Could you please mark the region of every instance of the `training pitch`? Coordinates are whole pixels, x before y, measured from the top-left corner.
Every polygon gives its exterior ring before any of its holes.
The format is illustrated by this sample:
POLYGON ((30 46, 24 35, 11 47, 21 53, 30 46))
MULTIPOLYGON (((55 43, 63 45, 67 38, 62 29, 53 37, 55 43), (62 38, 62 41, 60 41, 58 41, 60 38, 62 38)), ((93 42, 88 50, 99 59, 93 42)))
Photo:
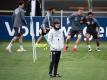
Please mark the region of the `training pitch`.
MULTIPOLYGON (((70 47, 67 53, 62 52, 62 58, 61 58, 58 71, 62 77, 60 78, 51 78, 48 76, 49 62, 50 62, 49 47, 47 50, 43 50, 45 49, 43 48, 38 47, 36 50, 37 50, 37 59, 34 64, 33 62, 32 55, 32 43, 30 42, 25 41, 24 44, 25 49, 27 49, 27 52, 18 52, 16 51, 19 46, 19 44, 17 43, 12 46, 14 46, 12 49, 13 52, 11 53, 7 53, 5 50, 6 45, 7 47, 8 42, 0 42, 0 80, 107 80, 107 42, 101 42, 101 51, 99 52, 98 53, 95 49, 95 43, 91 43, 93 51, 92 52, 88 52, 87 47, 86 49, 86 45, 83 41, 80 45, 77 52, 75 53, 71 52, 70 47)), ((71 44, 71 47, 73 47, 74 43, 73 41, 71 44)))

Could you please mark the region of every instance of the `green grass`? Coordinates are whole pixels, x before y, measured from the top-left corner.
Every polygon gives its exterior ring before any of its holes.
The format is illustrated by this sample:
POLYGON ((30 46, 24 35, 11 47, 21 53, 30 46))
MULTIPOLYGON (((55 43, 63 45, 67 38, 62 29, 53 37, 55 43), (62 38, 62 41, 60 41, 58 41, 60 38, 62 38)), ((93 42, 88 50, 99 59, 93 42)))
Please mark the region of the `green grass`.
MULTIPOLYGON (((24 46, 28 51, 23 53, 19 52, 16 51, 18 47, 18 44, 14 44, 13 52, 10 54, 5 51, 5 47, 7 46, 8 42, 2 42, 0 46, 0 80, 107 80, 107 42, 102 42, 101 45, 101 52, 99 52, 95 51, 95 44, 93 43, 91 44, 93 49, 93 51, 92 52, 88 52, 85 43, 80 44, 79 48, 77 52, 78 53, 74 53, 70 51, 70 48, 67 53, 63 53, 62 56, 59 66, 58 72, 63 76, 61 78, 57 78, 51 79, 48 75, 49 64, 50 60, 49 49, 47 50, 45 50, 41 48, 37 48, 37 56, 38 60, 34 63, 33 64, 32 55, 32 51, 31 42, 24 42, 24 46)), ((71 47, 75 44, 73 43, 70 44, 72 45, 71 47)))

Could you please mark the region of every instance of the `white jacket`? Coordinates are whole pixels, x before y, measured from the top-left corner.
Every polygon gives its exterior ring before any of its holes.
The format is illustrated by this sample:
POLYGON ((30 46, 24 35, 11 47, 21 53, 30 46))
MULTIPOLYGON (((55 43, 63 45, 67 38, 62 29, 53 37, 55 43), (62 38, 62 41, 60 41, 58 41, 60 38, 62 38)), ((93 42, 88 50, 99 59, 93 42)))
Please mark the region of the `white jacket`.
POLYGON ((50 30, 48 34, 48 42, 50 46, 50 50, 53 51, 61 51, 64 46, 64 39, 63 32, 60 28, 60 30, 55 30, 54 28, 50 30))

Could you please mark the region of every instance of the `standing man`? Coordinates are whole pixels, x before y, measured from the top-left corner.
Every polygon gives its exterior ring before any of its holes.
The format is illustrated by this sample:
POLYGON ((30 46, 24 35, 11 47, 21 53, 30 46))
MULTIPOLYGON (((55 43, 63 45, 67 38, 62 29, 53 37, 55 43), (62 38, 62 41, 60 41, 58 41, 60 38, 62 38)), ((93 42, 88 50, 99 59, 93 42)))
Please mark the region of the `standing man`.
POLYGON ((60 27, 61 29, 60 22, 57 18, 54 22, 53 28, 49 31, 48 38, 48 42, 50 46, 50 52, 51 50, 50 54, 51 52, 50 56, 51 54, 51 60, 49 70, 49 76, 52 77, 61 77, 57 72, 59 62, 62 48, 63 48, 64 44, 64 39, 62 29, 61 31, 60 27))
POLYGON ((53 21, 52 15, 54 14, 55 10, 54 8, 50 8, 47 12, 47 13, 42 23, 41 28, 41 34, 36 43, 37 44, 41 41, 45 34, 46 35, 52 27, 53 21))
POLYGON ((91 35, 92 35, 95 40, 97 48, 96 46, 96 49, 98 51, 100 51, 99 44, 100 46, 99 39, 99 32, 100 28, 99 30, 100 26, 99 23, 97 21, 93 16, 94 15, 91 11, 90 13, 89 11, 88 16, 86 23, 87 27, 86 34, 86 41, 88 49, 88 51, 92 51, 90 44, 90 40, 89 39, 91 35))
POLYGON ((13 24, 14 32, 15 30, 14 36, 10 43, 9 44, 6 48, 7 51, 11 53, 12 51, 11 50, 13 43, 17 40, 19 40, 20 48, 19 47, 18 51, 26 51, 23 47, 23 34, 22 25, 27 23, 26 22, 26 21, 24 17, 25 16, 25 12, 23 8, 24 8, 24 2, 23 1, 19 1, 19 7, 14 10, 13 15, 13 24))
POLYGON ((73 38, 76 33, 76 35, 77 39, 75 44, 73 48, 73 51, 76 52, 77 51, 77 47, 79 44, 81 40, 82 34, 82 27, 85 21, 84 10, 84 9, 85 8, 81 7, 79 8, 77 13, 73 14, 70 16, 68 18, 70 22, 71 27, 72 27, 69 33, 68 34, 66 41, 67 44, 66 45, 64 48, 64 52, 66 52, 68 48, 68 43, 69 43, 71 38, 73 38))

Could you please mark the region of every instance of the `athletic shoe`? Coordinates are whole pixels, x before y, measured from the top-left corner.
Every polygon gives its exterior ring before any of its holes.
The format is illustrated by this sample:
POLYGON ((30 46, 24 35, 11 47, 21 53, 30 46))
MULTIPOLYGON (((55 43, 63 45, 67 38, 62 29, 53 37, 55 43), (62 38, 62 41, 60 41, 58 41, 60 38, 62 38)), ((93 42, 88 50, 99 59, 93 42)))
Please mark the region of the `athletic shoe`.
POLYGON ((52 78, 56 77, 56 75, 49 74, 50 78, 52 78))
POLYGON ((58 77, 62 77, 58 74, 54 75, 50 75, 50 78, 58 77))
POLYGON ((100 48, 96 48, 96 51, 99 51, 97 52, 101 51, 100 48))
POLYGON ((64 52, 67 52, 68 48, 67 46, 64 46, 64 52))
POLYGON ((17 52, 24 52, 28 50, 22 49, 17 49, 17 52))
POLYGON ((12 52, 11 48, 7 47, 6 48, 6 52, 7 50, 10 54, 12 52))
POLYGON ((87 50, 90 52, 93 50, 90 48, 87 50))
POLYGON ((73 48, 73 52, 77 52, 77 48, 73 48))
POLYGON ((61 75, 57 74, 56 73, 56 77, 61 77, 61 75))

